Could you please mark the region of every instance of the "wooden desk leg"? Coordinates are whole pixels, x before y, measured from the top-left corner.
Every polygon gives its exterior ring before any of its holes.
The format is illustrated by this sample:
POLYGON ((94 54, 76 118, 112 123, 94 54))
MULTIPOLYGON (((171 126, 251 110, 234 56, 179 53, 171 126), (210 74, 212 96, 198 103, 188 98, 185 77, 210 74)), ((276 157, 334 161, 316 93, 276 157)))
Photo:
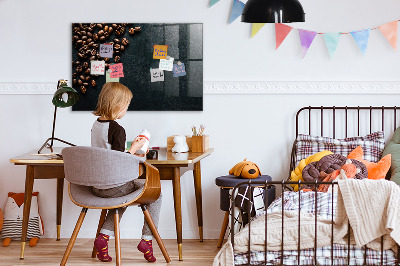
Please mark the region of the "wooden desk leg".
POLYGON ((64 182, 64 178, 58 178, 57 181, 57 222, 57 241, 60 241, 60 234, 61 224, 62 212, 63 194, 64 182))
POLYGON ((21 248, 20 259, 24 259, 24 254, 26 242, 28 226, 30 210, 31 205, 32 193, 34 181, 34 166, 31 165, 27 165, 26 171, 25 190, 24 199, 23 220, 22 224, 21 243, 21 248))
POLYGON ((173 170, 174 170, 173 185, 174 204, 175 214, 176 225, 177 237, 178 249, 179 257, 179 261, 182 261, 182 222, 181 201, 181 197, 180 176, 180 168, 178 167, 174 167, 173 170))
POLYGON ((203 225, 202 206, 202 199, 201 180, 201 174, 200 161, 196 163, 195 162, 193 171, 194 181, 195 192, 198 222, 199 230, 200 242, 203 242, 203 225))

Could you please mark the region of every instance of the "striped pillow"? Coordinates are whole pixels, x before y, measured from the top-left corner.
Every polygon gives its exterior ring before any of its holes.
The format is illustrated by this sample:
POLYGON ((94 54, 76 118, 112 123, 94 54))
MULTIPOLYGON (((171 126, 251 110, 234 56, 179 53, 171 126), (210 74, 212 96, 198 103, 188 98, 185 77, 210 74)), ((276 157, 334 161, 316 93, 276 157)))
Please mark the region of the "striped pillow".
POLYGON ((384 135, 383 131, 378 131, 362 137, 354 137, 342 139, 335 139, 327 137, 322 137, 299 134, 296 140, 295 153, 295 160, 296 166, 303 159, 320 151, 327 150, 337 154, 340 154, 347 157, 350 152, 358 146, 361 146, 364 152, 364 159, 371 162, 378 162, 381 158, 385 143, 384 142, 384 135))

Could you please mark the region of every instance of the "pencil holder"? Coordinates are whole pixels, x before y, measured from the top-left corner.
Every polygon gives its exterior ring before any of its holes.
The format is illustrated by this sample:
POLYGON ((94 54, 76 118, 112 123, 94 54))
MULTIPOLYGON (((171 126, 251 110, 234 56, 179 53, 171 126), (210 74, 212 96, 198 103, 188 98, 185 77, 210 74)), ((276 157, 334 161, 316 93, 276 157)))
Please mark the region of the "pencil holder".
POLYGON ((203 135, 201 136, 192 136, 191 147, 192 148, 191 151, 194 152, 204 152, 208 150, 209 148, 209 136, 207 135, 203 135))

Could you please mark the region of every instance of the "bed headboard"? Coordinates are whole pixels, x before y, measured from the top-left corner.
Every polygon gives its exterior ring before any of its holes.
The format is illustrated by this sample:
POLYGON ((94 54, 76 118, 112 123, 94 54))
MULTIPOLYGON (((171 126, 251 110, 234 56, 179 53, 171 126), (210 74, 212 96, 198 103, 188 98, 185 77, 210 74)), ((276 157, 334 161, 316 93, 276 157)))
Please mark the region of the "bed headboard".
MULTIPOLYGON (((321 106, 318 107, 312 106, 300 108, 296 115, 296 137, 300 134, 306 134, 316 136, 323 136, 335 138, 344 138, 348 137, 361 136, 377 131, 383 131, 386 140, 390 138, 398 125, 397 117, 397 112, 400 111, 400 107, 393 106, 389 107, 383 106, 379 107, 369 106, 370 107, 352 106, 331 106, 327 107, 321 106)), ((295 162, 295 144, 294 142, 291 157, 290 172, 296 167, 295 162)))

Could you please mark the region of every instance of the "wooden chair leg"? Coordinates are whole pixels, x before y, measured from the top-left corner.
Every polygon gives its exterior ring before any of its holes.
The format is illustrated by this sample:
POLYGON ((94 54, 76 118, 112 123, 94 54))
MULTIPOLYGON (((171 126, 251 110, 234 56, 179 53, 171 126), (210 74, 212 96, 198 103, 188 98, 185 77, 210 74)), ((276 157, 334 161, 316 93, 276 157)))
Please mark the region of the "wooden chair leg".
POLYGON ((151 230, 153 235, 155 238, 164 257, 167 263, 170 263, 171 261, 171 260, 167 251, 164 245, 156 227, 152 219, 150 214, 145 205, 140 205, 140 207, 141 207, 145 217, 145 219, 151 230))
POLYGON ((219 240, 217 246, 217 248, 221 248, 223 240, 224 240, 224 238, 228 224, 229 220, 229 211, 226 211, 225 214, 223 222, 221 229, 219 240))
MULTIPOLYGON (((107 209, 103 209, 100 216, 98 227, 96 235, 96 236, 95 240, 97 238, 103 225, 105 221, 105 218, 107 213, 107 209)), ((93 244, 92 257, 92 258, 96 258, 97 252, 97 251, 94 245, 93 244)))
POLYGON ((82 208, 82 210, 77 222, 74 230, 71 237, 65 252, 61 262, 60 265, 63 266, 65 265, 71 252, 73 246, 78 234, 84 219, 87 212, 87 208, 82 208))
POLYGON ((120 235, 119 218, 119 214, 118 209, 115 209, 114 220, 114 225, 115 243, 116 261, 116 265, 119 266, 121 265, 121 254, 120 239, 120 235))

